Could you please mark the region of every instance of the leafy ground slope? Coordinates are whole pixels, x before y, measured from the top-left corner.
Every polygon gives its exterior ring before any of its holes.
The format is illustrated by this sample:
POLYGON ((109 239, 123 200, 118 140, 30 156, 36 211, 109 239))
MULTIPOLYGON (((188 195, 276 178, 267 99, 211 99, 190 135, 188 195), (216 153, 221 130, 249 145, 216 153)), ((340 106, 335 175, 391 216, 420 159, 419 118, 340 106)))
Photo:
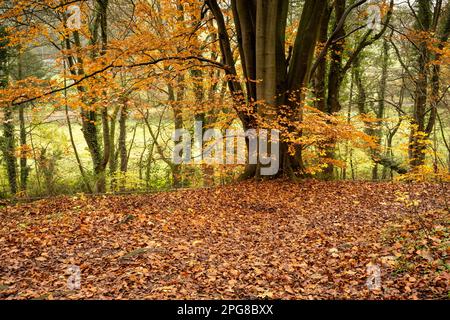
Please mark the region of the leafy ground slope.
POLYGON ((7 299, 121 299, 167 299, 171 298, 204 299, 257 299, 272 298, 295 299, 365 298, 378 299, 448 299, 450 287, 448 185, 307 181, 297 184, 284 181, 248 182, 211 189, 181 191, 148 195, 95 197, 63 197, 0 208, 0 299, 7 299), (369 290, 366 285, 368 264, 379 265, 381 272, 381 290, 369 290), (67 286, 68 268, 71 264, 81 268, 81 289, 70 291, 67 286))

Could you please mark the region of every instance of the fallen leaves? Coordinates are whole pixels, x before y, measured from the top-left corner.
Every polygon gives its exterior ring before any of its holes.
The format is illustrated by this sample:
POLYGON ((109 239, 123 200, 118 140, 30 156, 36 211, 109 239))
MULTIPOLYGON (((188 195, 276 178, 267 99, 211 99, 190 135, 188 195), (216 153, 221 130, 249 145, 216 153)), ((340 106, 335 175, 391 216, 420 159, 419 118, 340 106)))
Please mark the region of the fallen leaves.
POLYGON ((0 299, 132 299, 276 299, 351 299, 401 299, 446 298, 449 288, 449 214, 445 209, 444 192, 436 185, 408 185, 391 183, 329 182, 306 181, 299 184, 283 181, 249 182, 212 189, 183 191, 150 195, 88 198, 58 198, 2 208, 0 212, 0 299), (395 190, 406 192, 412 187, 414 196, 419 200, 420 220, 408 207, 396 202, 395 190), (366 266, 372 263, 381 267, 382 290, 371 291, 366 287, 367 273, 366 266), (68 265, 81 266, 81 290, 67 290, 68 265))

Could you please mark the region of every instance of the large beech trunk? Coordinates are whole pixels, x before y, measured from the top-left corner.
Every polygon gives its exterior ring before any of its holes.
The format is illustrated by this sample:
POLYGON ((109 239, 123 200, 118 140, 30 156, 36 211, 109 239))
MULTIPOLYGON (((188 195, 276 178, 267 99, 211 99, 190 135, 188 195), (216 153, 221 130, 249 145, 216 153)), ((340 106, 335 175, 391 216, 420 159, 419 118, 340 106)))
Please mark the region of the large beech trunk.
MULTIPOLYGON (((235 25, 238 36, 239 50, 245 77, 247 81, 245 96, 239 83, 233 79, 229 79, 229 88, 234 98, 236 110, 245 130, 270 127, 276 116, 282 113, 293 121, 301 121, 301 108, 303 97, 301 89, 308 83, 317 40, 320 28, 320 20, 324 16, 327 0, 306 0, 304 6, 298 29, 295 43, 290 61, 286 58, 285 42, 286 24, 289 4, 289 0, 232 0, 232 6, 235 25), (258 101, 258 105, 252 105, 254 101, 258 101), (242 109, 242 104, 248 105, 242 109), (250 109, 251 112, 241 111, 250 109)), ((230 42, 224 21, 223 15, 216 0, 208 0, 207 3, 217 22, 220 45, 224 63, 228 66, 227 73, 237 77, 234 59, 231 50, 230 42)), ((286 126, 282 132, 280 154, 280 167, 279 175, 285 175, 293 176, 301 171, 301 149, 297 148, 292 155, 288 150, 288 146, 282 139, 296 129, 292 126, 286 126)), ((248 165, 243 176, 247 178, 260 176, 260 165, 248 165)))

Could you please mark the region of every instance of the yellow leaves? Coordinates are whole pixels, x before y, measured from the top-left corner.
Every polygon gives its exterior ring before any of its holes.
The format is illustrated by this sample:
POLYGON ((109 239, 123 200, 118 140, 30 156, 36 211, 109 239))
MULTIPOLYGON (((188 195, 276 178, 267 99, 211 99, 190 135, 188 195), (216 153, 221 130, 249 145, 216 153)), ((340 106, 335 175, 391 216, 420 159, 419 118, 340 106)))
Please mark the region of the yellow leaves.
POLYGON ((390 255, 388 256, 384 256, 380 258, 382 265, 388 267, 394 267, 397 263, 397 257, 394 255, 390 255))
POLYGON ((296 294, 296 293, 292 288, 291 286, 287 285, 285 285, 284 288, 285 292, 289 293, 290 294, 296 294))
POLYGON ((448 173, 446 168, 435 168, 433 165, 426 164, 416 167, 412 170, 407 173, 396 178, 397 180, 402 181, 426 182, 430 181, 439 182, 450 182, 450 176, 448 173))
POLYGON ((330 255, 334 258, 338 258, 339 256, 339 250, 336 248, 331 248, 329 251, 330 255))
POLYGON ((15 152, 15 156, 18 158, 26 158, 31 159, 33 156, 33 151, 31 146, 26 144, 25 145, 21 145, 16 148, 15 152))
POLYGON ((201 240, 196 240, 192 242, 192 246, 196 246, 203 243, 205 241, 201 240))
POLYGON ((430 250, 422 249, 423 250, 418 250, 416 251, 417 255, 418 255, 429 262, 433 262, 434 260, 433 254, 432 254, 430 250))
POLYGON ((37 257, 35 260, 40 262, 44 262, 48 260, 48 254, 44 253, 42 253, 41 256, 37 257))
MULTIPOLYGON (((324 171, 328 166, 328 164, 326 163, 320 163, 316 165, 312 164, 311 164, 305 169, 305 173, 307 174, 314 175, 318 174, 324 171)), ((310 160, 312 158, 308 156, 311 154, 306 154, 305 160, 306 159, 310 160)), ((314 154, 312 157, 314 158, 314 154)))
POLYGON ((176 291, 176 287, 173 285, 169 286, 167 286, 159 287, 154 289, 155 291, 164 292, 172 292, 176 291))
POLYGON ((267 291, 261 292, 263 293, 258 293, 257 297, 263 299, 273 299, 274 297, 274 293, 271 291, 265 290, 267 291))
POLYGON ((394 194, 396 194, 396 201, 402 203, 407 207, 417 207, 420 205, 421 201, 416 199, 411 199, 410 194, 407 192, 402 192, 398 191, 394 194))
POLYGON ((228 284, 230 288, 233 288, 238 282, 237 280, 233 279, 232 279, 228 281, 228 284))
POLYGON ((229 272, 232 276, 237 277, 238 277, 240 273, 239 272, 239 271, 235 269, 231 269, 229 272))
MULTIPOLYGON (((303 158, 306 164, 306 173, 314 175, 321 172, 330 165, 342 168, 346 167, 346 162, 342 160, 336 159, 328 156, 329 149, 333 149, 340 143, 349 143, 354 147, 364 149, 379 149, 379 145, 375 137, 369 135, 349 122, 345 117, 334 114, 330 115, 308 105, 308 103, 302 105, 303 113, 303 117, 302 121, 292 121, 287 111, 280 114, 276 124, 271 124, 281 131, 282 140, 288 144, 290 154, 295 154, 297 146, 301 146, 303 150, 303 158)), ((381 120, 370 118, 370 123, 378 125, 381 120)), ((364 115, 362 119, 369 122, 369 116, 364 115)))
POLYGON ((264 271, 256 267, 253 267, 253 270, 257 276, 264 274, 264 271))
POLYGON ((315 273, 311 275, 310 278, 316 280, 321 280, 324 276, 322 274, 318 273, 315 273))
POLYGON ((384 121, 384 119, 380 119, 373 116, 369 114, 361 114, 357 116, 357 119, 363 122, 363 123, 370 124, 375 124, 379 125, 380 123, 380 122, 384 121))

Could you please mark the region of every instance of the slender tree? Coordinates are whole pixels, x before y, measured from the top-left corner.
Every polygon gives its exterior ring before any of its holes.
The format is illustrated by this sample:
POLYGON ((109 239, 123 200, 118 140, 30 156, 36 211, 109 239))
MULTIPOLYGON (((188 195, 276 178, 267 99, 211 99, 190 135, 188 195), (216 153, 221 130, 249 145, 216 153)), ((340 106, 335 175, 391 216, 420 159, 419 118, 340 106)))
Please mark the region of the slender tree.
MULTIPOLYGON (((1 145, 6 167, 11 194, 15 195, 18 191, 17 184, 17 162, 15 154, 16 145, 13 107, 10 105, 4 105, 3 108, 4 113, 3 126, 3 135, 1 145)), ((6 39, 7 34, 3 25, 0 28, 0 88, 5 88, 8 86, 9 78, 9 53, 11 49, 8 46, 8 42, 6 39)))

